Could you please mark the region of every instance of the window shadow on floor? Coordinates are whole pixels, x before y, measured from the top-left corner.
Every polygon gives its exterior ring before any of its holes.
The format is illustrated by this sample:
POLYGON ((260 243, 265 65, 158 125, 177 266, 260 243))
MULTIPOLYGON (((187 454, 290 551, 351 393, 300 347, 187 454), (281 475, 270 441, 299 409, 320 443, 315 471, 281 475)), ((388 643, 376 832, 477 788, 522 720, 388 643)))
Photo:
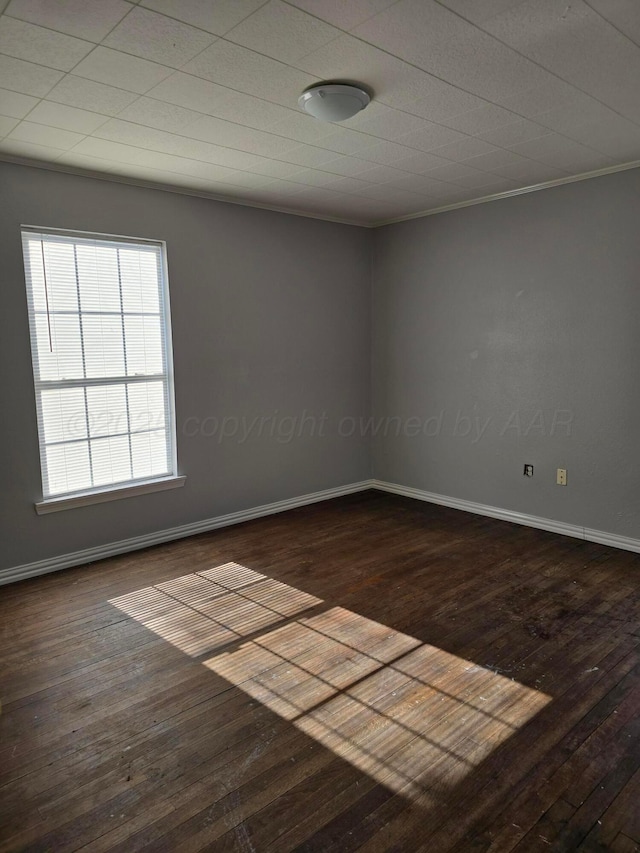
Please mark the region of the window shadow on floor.
POLYGON ((446 651, 236 563, 228 563, 128 593, 110 600, 111 604, 208 669, 390 791, 426 809, 435 809, 450 790, 551 701, 548 695, 446 651))

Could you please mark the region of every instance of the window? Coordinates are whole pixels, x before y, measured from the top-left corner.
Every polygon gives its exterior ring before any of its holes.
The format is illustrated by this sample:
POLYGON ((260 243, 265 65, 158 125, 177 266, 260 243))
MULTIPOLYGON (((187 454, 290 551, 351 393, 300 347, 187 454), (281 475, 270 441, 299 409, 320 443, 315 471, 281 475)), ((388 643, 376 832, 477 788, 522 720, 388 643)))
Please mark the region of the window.
MULTIPOLYGON (((37 508, 63 498, 104 495, 97 500, 111 499, 119 488, 163 482, 177 477, 168 297, 163 244, 122 238, 23 228, 22 235, 29 312, 44 501, 37 508)), ((81 499, 57 502, 66 505, 95 502, 81 499)))

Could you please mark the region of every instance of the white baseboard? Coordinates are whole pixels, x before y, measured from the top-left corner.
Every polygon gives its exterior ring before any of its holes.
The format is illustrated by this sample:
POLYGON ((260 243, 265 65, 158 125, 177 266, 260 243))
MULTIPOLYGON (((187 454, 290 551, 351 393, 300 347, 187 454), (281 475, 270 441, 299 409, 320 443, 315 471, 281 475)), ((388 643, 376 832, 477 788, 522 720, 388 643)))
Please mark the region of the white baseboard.
POLYGON ((438 494, 373 479, 371 487, 383 491, 453 508, 526 526, 545 530, 564 535, 621 549, 640 553, 640 539, 633 538, 526 514, 438 494))
POLYGON ((372 488, 373 481, 368 480, 360 482, 324 490, 252 508, 135 537, 11 568, 0 570, 0 585, 92 562, 113 556, 137 550, 269 515, 278 513, 302 506, 366 490, 372 488))
POLYGON ((640 553, 640 540, 597 530, 429 492, 383 481, 373 479, 321 491, 167 529, 11 568, 0 570, 0 585, 88 563, 201 533, 322 501, 370 489, 375 489, 476 514, 548 531, 625 550, 640 553))

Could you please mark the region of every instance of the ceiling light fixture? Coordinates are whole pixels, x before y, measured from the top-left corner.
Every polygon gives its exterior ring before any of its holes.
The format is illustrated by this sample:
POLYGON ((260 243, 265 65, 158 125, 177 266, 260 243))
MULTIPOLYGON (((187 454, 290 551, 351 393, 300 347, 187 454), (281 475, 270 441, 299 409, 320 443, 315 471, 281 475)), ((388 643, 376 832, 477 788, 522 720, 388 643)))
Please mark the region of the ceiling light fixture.
POLYGON ((371 97, 364 89, 356 85, 331 83, 323 83, 312 86, 302 93, 298 100, 299 107, 319 120, 330 122, 340 122, 352 117, 362 110, 370 103, 371 97))

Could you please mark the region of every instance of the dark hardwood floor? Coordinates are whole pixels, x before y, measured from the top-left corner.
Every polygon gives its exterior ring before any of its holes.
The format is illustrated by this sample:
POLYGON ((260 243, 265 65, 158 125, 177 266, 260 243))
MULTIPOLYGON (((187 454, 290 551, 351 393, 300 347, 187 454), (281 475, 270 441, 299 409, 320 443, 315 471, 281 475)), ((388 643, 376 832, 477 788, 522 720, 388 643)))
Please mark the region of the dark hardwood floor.
POLYGON ((370 491, 1 588, 0 851, 247 851, 341 853, 348 851, 456 851, 640 851, 640 555, 370 491))

